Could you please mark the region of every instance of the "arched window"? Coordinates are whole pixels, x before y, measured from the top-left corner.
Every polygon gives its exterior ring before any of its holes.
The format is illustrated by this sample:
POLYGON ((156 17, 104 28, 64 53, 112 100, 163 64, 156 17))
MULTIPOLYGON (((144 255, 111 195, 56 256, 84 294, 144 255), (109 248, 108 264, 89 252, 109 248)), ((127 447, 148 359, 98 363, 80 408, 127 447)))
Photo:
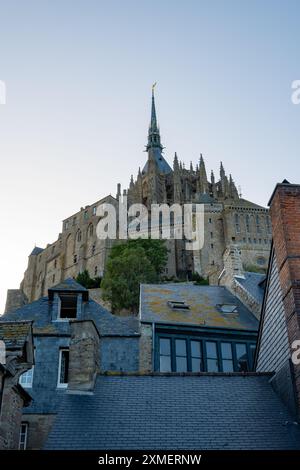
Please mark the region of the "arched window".
POLYGON ((98 272, 98 267, 96 266, 94 270, 94 275, 97 276, 98 272))
POLYGON ((77 242, 81 242, 82 234, 81 236, 81 232, 79 229, 77 232, 77 242))
POLYGON ((247 213, 246 218, 246 231, 249 232, 250 232, 250 217, 247 213))
POLYGON ((241 232, 240 231, 240 224, 239 215, 237 214, 235 214, 235 228, 237 233, 241 232))

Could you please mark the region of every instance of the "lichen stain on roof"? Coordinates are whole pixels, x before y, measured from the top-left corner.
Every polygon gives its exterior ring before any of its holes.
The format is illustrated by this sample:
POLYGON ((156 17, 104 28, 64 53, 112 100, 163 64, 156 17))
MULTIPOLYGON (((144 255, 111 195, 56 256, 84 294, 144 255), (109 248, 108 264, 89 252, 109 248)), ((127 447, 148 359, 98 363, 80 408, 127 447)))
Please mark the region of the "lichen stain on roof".
POLYGON ((198 326, 203 326, 238 329, 244 329, 257 330, 258 326, 258 322, 248 309, 234 296, 225 288, 220 286, 198 286, 188 283, 177 284, 161 285, 141 285, 141 303, 142 321, 150 321, 168 323, 175 323, 188 324, 198 326), (238 306, 238 314, 225 314, 220 311, 216 304, 233 304, 238 306), (183 311, 179 309, 173 309, 168 305, 168 301, 184 301, 190 308, 183 311))

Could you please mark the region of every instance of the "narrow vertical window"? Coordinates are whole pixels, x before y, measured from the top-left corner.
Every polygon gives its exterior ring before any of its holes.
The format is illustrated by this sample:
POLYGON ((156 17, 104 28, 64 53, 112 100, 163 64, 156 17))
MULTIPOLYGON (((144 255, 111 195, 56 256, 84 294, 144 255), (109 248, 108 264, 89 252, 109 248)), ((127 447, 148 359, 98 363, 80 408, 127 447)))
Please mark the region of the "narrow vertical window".
POLYGON ((207 371, 210 372, 218 372, 219 370, 217 348, 216 342, 213 342, 207 341, 206 344, 207 365, 207 371))
POLYGON ((230 343, 221 343, 221 348, 222 364, 223 372, 231 372, 235 369, 233 367, 233 362, 232 347, 230 343))
POLYGON ((21 423, 19 439, 19 450, 26 450, 27 446, 28 427, 28 424, 26 423, 21 423))
POLYGON ((192 340, 190 343, 191 347, 191 371, 194 372, 199 372, 203 370, 202 361, 202 353, 201 342, 192 340))
POLYGON ((175 345, 176 365, 176 371, 179 372, 186 372, 187 370, 187 355, 186 340, 179 339, 175 339, 175 345))
POLYGON ((257 233, 260 233, 261 232, 260 223, 260 219, 259 215, 256 215, 256 229, 257 233))
POLYGON ((238 371, 240 371, 244 372, 249 370, 248 364, 248 360, 246 344, 241 343, 237 343, 239 344, 236 344, 236 354, 238 366, 238 371))
POLYGON ((59 358, 58 379, 58 387, 67 387, 68 383, 69 362, 69 350, 67 349, 61 349, 59 353, 59 358))
POLYGON ((159 368, 160 372, 171 372, 171 343, 170 339, 166 338, 160 338, 159 343, 159 351, 160 359, 159 368))
POLYGON ((249 232, 250 232, 250 216, 248 215, 246 215, 246 231, 249 232))
POLYGON ((236 233, 240 233, 240 224, 239 215, 237 214, 235 214, 235 227, 236 233))
POLYGON ((266 219, 267 233, 270 234, 271 234, 271 229, 270 218, 267 214, 266 219))

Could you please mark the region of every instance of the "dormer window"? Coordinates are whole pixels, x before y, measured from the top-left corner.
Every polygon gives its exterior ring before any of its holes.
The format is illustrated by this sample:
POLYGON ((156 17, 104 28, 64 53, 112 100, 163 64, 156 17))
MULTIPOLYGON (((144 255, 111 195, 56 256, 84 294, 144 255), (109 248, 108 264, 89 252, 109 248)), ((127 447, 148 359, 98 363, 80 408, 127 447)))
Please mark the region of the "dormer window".
POLYGON ((60 319, 73 319, 77 317, 77 295, 65 293, 66 294, 60 294, 59 297, 60 301, 59 316, 60 319))

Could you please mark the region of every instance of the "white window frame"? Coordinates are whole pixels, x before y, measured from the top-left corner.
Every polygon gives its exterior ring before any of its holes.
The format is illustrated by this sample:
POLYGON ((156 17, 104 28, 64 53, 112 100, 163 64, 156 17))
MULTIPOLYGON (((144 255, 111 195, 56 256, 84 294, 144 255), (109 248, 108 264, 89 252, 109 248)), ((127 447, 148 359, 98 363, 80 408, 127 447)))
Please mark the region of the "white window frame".
POLYGON ((61 373, 62 357, 62 353, 65 351, 69 352, 69 349, 67 348, 61 348, 59 351, 59 362, 58 371, 57 384, 57 388, 66 388, 68 387, 68 383, 61 383, 60 380, 61 373))
POLYGON ((33 367, 22 374, 20 375, 19 380, 19 384, 24 388, 32 388, 33 384, 34 366, 31 366, 33 367), (28 375, 30 372, 31 374, 31 381, 29 382, 27 381, 28 375), (23 383, 22 376, 25 380, 23 383))
POLYGON ((22 422, 20 427, 19 440, 19 447, 18 445, 19 450, 25 450, 27 449, 28 431, 28 423, 22 422), (26 428, 25 429, 25 432, 22 432, 22 427, 26 428), (24 440, 22 441, 21 442, 21 437, 24 436, 24 440), (21 446, 22 443, 22 448, 21 446))

